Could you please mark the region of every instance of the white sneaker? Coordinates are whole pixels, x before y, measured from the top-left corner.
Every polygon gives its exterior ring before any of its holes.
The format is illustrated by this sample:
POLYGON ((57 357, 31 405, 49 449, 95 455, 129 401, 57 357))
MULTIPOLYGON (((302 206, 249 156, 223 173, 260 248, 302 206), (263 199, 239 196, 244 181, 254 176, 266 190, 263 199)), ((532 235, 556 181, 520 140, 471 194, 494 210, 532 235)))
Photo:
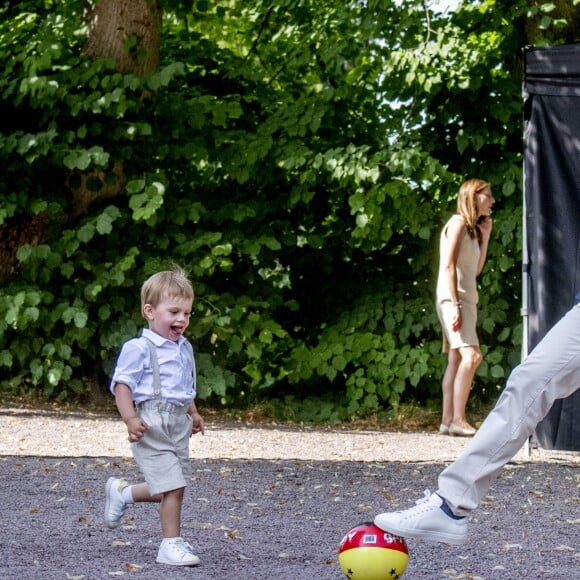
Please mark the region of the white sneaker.
POLYGON ((200 560, 198 556, 194 555, 192 550, 192 546, 181 538, 165 538, 160 545, 156 562, 159 563, 180 566, 196 566, 200 564, 200 560))
POLYGON ((402 511, 380 514, 375 517, 374 522, 376 526, 384 530, 403 537, 420 539, 458 545, 464 544, 467 540, 468 524, 467 518, 454 519, 445 513, 441 507, 444 500, 436 493, 432 494, 426 489, 425 497, 417 501, 415 507, 402 511))
POLYGON ((124 479, 110 477, 107 482, 105 493, 106 497, 104 517, 106 525, 110 528, 117 528, 119 525, 122 517, 128 506, 124 500, 121 491, 128 486, 128 482, 124 479))

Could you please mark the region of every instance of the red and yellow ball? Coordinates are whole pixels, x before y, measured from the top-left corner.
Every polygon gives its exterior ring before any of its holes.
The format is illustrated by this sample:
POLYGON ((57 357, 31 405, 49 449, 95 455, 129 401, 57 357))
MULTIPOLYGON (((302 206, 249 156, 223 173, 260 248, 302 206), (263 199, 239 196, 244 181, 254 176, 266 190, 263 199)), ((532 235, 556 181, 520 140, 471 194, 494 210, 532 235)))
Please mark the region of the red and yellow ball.
POLYGON ((396 580, 401 579, 407 567, 409 555, 407 544, 403 538, 382 530, 371 523, 363 523, 349 530, 341 541, 339 548, 339 563, 342 570, 349 580, 396 580))

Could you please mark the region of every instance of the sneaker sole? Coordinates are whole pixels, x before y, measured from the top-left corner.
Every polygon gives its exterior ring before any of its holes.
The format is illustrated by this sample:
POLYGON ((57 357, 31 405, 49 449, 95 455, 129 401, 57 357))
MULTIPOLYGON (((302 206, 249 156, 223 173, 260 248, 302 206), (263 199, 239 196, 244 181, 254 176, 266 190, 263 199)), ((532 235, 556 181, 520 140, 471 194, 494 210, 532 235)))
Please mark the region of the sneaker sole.
POLYGON ((408 530, 396 526, 390 523, 382 523, 380 517, 374 519, 374 524, 378 527, 393 534, 406 538, 418 539, 432 542, 443 543, 455 545, 464 545, 467 541, 467 537, 462 535, 447 534, 433 531, 408 530))
POLYGON ((118 527, 120 523, 120 519, 116 521, 114 520, 110 520, 108 516, 109 512, 110 504, 110 491, 113 484, 116 478, 110 477, 107 482, 105 492, 106 496, 104 517, 105 523, 110 529, 114 529, 118 527))
POLYGON ((198 559, 197 561, 193 562, 177 562, 165 560, 158 558, 156 560, 157 563, 176 566, 187 567, 187 566, 192 567, 198 566, 200 564, 200 560, 198 559))

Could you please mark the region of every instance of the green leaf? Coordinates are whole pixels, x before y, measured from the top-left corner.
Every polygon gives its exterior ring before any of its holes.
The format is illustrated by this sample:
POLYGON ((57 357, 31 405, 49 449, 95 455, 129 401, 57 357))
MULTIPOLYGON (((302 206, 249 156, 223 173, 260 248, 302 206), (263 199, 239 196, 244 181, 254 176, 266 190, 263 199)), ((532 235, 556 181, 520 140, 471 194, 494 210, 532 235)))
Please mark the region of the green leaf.
POLYGON ((77 328, 83 328, 85 327, 88 320, 88 317, 86 313, 81 311, 78 311, 74 313, 74 323, 77 328))
POLYGON ((114 206, 109 206, 105 211, 98 216, 96 225, 96 229, 99 234, 104 235, 112 233, 114 221, 119 218, 121 214, 118 208, 114 206))
POLYGON ((86 149, 69 153, 63 160, 64 165, 70 170, 77 169, 84 170, 88 168, 91 162, 91 158, 89 153, 86 149))
POLYGON ((135 179, 128 182, 126 187, 128 194, 135 194, 141 192, 145 188, 146 182, 144 179, 135 179))
POLYGON ((11 368, 13 364, 13 359, 12 355, 9 351, 5 350, 0 350, 0 366, 5 366, 3 367, 11 368))
POLYGON ((95 236, 96 229, 93 223, 87 222, 80 227, 77 232, 77 238, 82 242, 87 243, 95 236))
POLYGON ((163 204, 165 189, 164 185, 159 182, 155 182, 145 187, 143 194, 132 195, 129 202, 129 206, 133 211, 133 219, 136 221, 147 220, 152 217, 163 204))

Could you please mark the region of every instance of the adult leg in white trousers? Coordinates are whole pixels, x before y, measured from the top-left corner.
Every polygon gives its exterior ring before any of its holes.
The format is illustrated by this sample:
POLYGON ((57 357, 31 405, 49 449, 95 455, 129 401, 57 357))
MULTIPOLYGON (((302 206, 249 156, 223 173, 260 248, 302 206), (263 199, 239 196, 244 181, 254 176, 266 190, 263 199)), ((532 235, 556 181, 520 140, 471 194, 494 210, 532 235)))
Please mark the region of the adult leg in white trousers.
POLYGON ((373 521, 379 528, 401 536, 462 545, 467 541, 468 515, 478 506, 502 468, 522 446, 557 399, 566 398, 580 387, 580 305, 577 305, 564 316, 545 336, 524 361, 511 373, 501 397, 474 437, 458 459, 439 475, 439 488, 436 494, 425 493, 425 498, 407 510, 378 514, 373 521))
POLYGON ((580 304, 573 308, 551 329, 523 362, 511 373, 505 388, 496 405, 458 459, 440 474, 438 494, 444 498, 455 515, 466 516, 478 506, 502 468, 520 449, 539 423, 547 414, 556 400, 569 396, 580 387, 580 304))

